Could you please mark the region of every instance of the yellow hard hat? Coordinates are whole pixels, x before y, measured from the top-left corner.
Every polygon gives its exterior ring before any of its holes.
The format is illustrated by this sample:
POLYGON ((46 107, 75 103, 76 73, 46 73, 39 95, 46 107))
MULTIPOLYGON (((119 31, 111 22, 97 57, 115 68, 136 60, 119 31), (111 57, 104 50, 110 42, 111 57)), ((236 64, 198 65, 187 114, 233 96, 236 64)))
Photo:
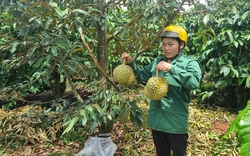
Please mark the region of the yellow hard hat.
POLYGON ((160 37, 169 37, 178 38, 182 41, 186 43, 185 44, 187 43, 187 33, 185 29, 184 29, 180 26, 175 25, 171 25, 167 27, 166 27, 162 33, 161 33, 160 37))

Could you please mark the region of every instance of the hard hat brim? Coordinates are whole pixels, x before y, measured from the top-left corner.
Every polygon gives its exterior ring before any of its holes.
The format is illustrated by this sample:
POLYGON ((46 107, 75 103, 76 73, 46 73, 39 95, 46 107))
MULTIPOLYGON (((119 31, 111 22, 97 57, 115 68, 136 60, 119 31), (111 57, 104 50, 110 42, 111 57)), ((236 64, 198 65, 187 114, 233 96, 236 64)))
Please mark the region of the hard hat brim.
POLYGON ((168 37, 175 38, 179 38, 179 34, 175 32, 167 31, 165 31, 161 33, 160 37, 168 37))

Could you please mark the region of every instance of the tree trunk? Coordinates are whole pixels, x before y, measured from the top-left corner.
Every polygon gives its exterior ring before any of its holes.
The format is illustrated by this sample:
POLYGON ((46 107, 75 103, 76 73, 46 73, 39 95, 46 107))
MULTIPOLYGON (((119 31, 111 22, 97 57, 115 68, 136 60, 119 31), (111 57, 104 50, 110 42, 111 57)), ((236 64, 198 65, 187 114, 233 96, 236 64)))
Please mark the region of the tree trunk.
MULTIPOLYGON (((97 54, 97 58, 98 62, 102 68, 107 74, 108 70, 108 62, 107 45, 107 40, 106 23, 106 9, 105 11, 106 0, 99 0, 97 1, 99 10, 103 11, 102 12, 102 15, 97 23, 98 41, 97 54)), ((112 126, 112 122, 106 122, 108 123, 103 123, 100 125, 99 126, 99 133, 101 134, 106 133, 110 133, 113 125, 112 126)), ((98 73, 98 78, 100 81, 103 77, 101 73, 98 73)))
POLYGON ((237 108, 242 108, 246 107, 247 102, 250 98, 249 97, 250 93, 250 89, 245 87, 245 85, 241 84, 243 85, 238 86, 237 91, 235 94, 237 99, 237 108))
POLYGON ((56 99, 62 97, 66 89, 66 79, 64 79, 61 83, 60 73, 58 73, 57 69, 54 69, 54 71, 52 73, 51 88, 53 97, 56 99))

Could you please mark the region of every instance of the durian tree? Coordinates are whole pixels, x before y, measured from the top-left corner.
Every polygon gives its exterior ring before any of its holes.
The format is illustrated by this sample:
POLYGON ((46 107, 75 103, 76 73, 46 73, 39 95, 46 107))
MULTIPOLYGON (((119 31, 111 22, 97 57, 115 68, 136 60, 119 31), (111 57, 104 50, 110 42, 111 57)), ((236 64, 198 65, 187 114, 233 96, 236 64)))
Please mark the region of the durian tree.
MULTIPOLYGON (((106 133, 111 131, 113 124, 119 116, 124 115, 126 110, 123 108, 128 108, 129 110, 130 118, 135 127, 140 126, 143 120, 140 109, 137 105, 142 98, 138 90, 138 86, 135 87, 125 88, 117 83, 118 88, 112 83, 106 74, 107 73, 112 76, 112 69, 119 64, 121 64, 120 55, 125 51, 129 52, 133 55, 135 60, 143 54, 152 58, 158 54, 159 46, 159 35, 163 29, 174 21, 174 19, 179 17, 184 10, 183 6, 188 5, 192 2, 188 1, 180 1, 179 3, 174 1, 150 1, 146 0, 130 1, 113 1, 97 0, 97 8, 103 13, 97 23, 97 35, 98 39, 97 46, 97 62, 94 57, 93 60, 99 71, 98 76, 99 82, 105 78, 106 83, 99 88, 94 98, 101 108, 96 108, 97 110, 103 116, 96 116, 96 118, 101 118, 98 123, 100 133, 106 133), (105 114, 104 111, 111 111, 111 114, 105 114), (107 67, 108 64, 113 61, 112 66, 107 67), (128 98, 136 94, 135 98, 130 99, 128 98), (117 108, 122 110, 117 112, 117 108), (104 100, 109 98, 112 100, 104 100), (107 69, 111 69, 108 72, 107 69)), ((66 124, 71 125, 64 132, 68 132, 72 127, 72 123, 76 123, 76 120, 80 120, 80 116, 71 120, 66 124)), ((93 52, 88 44, 82 36, 85 47, 89 52, 90 54, 93 52)), ((81 114, 88 114, 88 110, 82 111, 81 114)), ((79 33, 85 33, 82 29, 79 33)), ((146 60, 148 63, 150 60, 146 60)))
POLYGON ((1 94, 4 98, 14 100, 22 100, 25 95, 42 91, 47 87, 54 87, 55 91, 59 91, 52 102, 60 111, 62 99, 59 98, 65 93, 66 82, 68 82, 70 90, 73 90, 78 101, 73 103, 63 100, 66 111, 70 106, 75 109, 66 112, 63 118, 66 127, 64 134, 70 132, 76 123, 80 123, 83 126, 89 126, 93 132, 97 127, 100 133, 110 132, 114 123, 120 117, 129 114, 131 122, 136 126, 140 126, 143 119, 140 108, 136 104, 145 99, 139 92, 141 87, 137 84, 133 86, 125 88, 112 80, 112 71, 117 65, 121 64, 120 56, 123 51, 130 52, 139 63, 144 64, 148 63, 151 59, 160 54, 161 51, 159 47, 160 41, 158 37, 165 26, 174 23, 175 19, 180 18, 185 12, 184 6, 197 3, 191 0, 174 1, 126 0, 82 0, 78 1, 66 0, 62 2, 58 0, 53 1, 37 1, 23 0, 21 1, 1 1, 1 18, 0 27, 2 32, 0 41, 1 45, 1 79, 3 80, 1 94), (84 100, 80 97, 74 86, 74 77, 83 77, 87 79, 82 87, 86 88, 92 92, 88 99, 84 100))
POLYGON ((90 69, 88 56, 84 53, 80 53, 81 49, 75 31, 77 26, 85 24, 79 18, 85 14, 80 9, 74 8, 71 9, 67 8, 67 2, 63 3, 59 3, 46 1, 35 1, 25 0, 20 2, 16 1, 1 1, 1 48, 0 46, 2 62, 1 63, 1 88, 5 89, 1 96, 14 101, 23 99, 22 97, 26 95, 41 92, 48 88, 52 90, 53 95, 55 99, 63 97, 66 87, 66 81, 72 81, 72 77, 83 76, 89 77, 91 69, 90 69))

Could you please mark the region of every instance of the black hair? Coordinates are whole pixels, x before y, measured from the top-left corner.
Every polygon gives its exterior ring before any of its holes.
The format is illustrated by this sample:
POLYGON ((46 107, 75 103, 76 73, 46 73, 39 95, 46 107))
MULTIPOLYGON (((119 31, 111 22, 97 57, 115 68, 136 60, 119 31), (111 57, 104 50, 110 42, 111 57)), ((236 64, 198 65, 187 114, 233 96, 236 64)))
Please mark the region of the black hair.
POLYGON ((185 42, 180 39, 181 38, 175 37, 162 37, 161 40, 163 40, 163 38, 172 38, 178 41, 179 45, 179 51, 183 49, 184 49, 185 45, 186 45, 185 42), (180 49, 181 43, 184 42, 184 45, 182 49, 180 49))

